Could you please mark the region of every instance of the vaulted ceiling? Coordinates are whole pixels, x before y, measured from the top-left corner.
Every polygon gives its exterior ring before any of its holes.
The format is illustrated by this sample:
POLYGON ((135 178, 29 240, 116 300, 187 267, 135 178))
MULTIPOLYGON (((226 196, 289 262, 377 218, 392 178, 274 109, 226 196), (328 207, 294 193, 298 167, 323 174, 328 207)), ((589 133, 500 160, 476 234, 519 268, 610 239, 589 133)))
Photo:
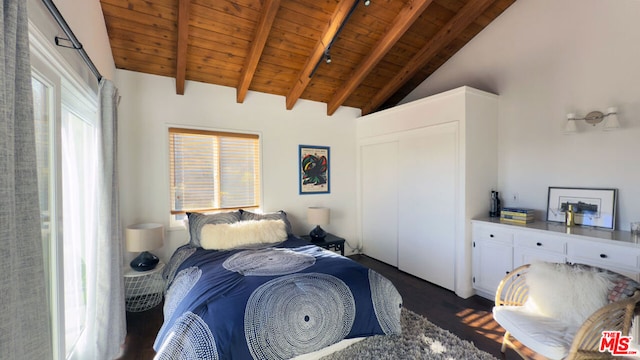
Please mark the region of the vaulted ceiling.
POLYGON ((248 90, 284 96, 286 109, 292 109, 300 98, 327 103, 327 115, 332 115, 341 105, 359 108, 365 114, 395 105, 511 5, 516 0, 369 0, 286 0, 100 0, 115 62, 117 68, 175 78, 176 92, 181 95, 189 91, 184 80, 197 81, 236 88, 237 102, 244 103, 248 90))

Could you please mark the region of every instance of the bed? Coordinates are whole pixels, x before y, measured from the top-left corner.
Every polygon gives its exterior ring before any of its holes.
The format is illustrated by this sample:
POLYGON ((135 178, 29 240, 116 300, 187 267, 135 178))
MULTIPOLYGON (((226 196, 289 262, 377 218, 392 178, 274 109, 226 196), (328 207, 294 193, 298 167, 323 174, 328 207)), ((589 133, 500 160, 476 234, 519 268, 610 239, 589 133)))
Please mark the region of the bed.
POLYGON ((163 324, 155 340, 156 359, 288 359, 304 354, 319 351, 347 339, 353 339, 376 335, 399 334, 402 298, 391 282, 376 272, 360 265, 352 260, 311 244, 292 234, 290 225, 283 211, 261 215, 243 210, 214 215, 188 214, 189 244, 179 247, 172 256, 163 273, 166 283, 163 324))

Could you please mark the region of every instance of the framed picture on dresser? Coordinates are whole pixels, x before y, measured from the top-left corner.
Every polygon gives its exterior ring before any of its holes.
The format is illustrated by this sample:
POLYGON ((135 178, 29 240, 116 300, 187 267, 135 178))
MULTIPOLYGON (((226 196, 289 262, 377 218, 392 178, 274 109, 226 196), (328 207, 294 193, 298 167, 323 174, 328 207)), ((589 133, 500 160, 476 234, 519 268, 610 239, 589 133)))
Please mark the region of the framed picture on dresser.
POLYGON ((617 195, 617 189, 609 188, 584 188, 562 187, 549 187, 548 192, 547 221, 556 222, 564 222, 566 212, 571 204, 573 210, 575 223, 576 225, 591 226, 611 230, 615 230, 615 218, 617 195))

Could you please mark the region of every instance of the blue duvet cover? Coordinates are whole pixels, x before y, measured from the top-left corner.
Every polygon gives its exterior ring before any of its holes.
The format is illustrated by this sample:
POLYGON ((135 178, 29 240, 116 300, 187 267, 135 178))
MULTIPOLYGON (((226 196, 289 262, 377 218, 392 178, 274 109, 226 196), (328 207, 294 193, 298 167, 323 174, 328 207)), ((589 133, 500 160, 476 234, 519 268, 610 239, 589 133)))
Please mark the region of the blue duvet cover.
POLYGON ((286 359, 302 354, 318 350, 347 338, 400 333, 401 297, 391 282, 377 273, 347 258, 308 243, 290 234, 288 239, 279 246, 252 250, 212 251, 186 245, 176 250, 164 273, 167 283, 164 311, 164 322, 154 344, 158 359, 286 359))

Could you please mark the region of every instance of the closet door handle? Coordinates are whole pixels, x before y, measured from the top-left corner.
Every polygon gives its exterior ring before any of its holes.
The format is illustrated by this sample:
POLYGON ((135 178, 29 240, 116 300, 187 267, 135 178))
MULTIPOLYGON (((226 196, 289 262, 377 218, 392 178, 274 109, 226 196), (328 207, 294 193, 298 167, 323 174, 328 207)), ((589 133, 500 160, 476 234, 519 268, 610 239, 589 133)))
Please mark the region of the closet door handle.
POLYGON ((492 238, 494 237, 494 234, 492 234, 488 235, 492 238))
POLYGON ((542 243, 541 242, 537 242, 536 245, 538 246, 542 246, 542 243))
POLYGON ((604 258, 602 259, 609 257, 605 254, 600 254, 600 258, 604 258))

